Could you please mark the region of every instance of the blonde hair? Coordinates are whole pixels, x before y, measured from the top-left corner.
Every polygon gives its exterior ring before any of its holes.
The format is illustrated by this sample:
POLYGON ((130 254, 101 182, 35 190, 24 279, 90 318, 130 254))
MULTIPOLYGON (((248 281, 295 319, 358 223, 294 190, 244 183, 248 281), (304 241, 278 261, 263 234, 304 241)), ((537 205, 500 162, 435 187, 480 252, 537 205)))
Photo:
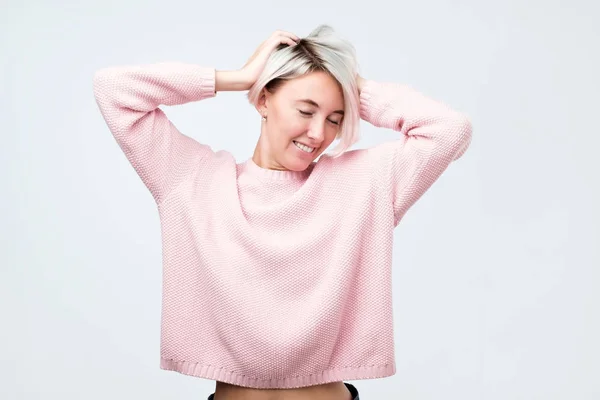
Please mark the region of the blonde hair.
POLYGON ((256 106, 263 88, 272 93, 284 82, 315 71, 323 71, 329 73, 341 86, 344 99, 344 117, 337 137, 340 141, 333 151, 333 158, 338 156, 359 140, 359 120, 360 122, 358 89, 356 83, 357 65, 355 49, 351 43, 337 35, 329 25, 320 25, 306 37, 301 39, 295 46, 281 45, 270 56, 263 71, 248 93, 248 100, 256 106))

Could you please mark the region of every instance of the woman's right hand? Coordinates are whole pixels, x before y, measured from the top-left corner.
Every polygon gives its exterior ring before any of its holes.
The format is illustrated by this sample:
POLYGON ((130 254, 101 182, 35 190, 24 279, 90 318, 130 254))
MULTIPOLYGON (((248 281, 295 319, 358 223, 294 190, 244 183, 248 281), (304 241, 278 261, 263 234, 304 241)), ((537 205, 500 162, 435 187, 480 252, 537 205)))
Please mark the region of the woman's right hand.
POLYGON ((281 44, 287 44, 291 46, 296 45, 300 38, 289 32, 278 30, 273 33, 269 38, 262 43, 260 45, 241 70, 242 75, 250 84, 249 88, 254 84, 262 72, 271 53, 281 44))
POLYGON ((237 71, 216 71, 216 91, 241 90, 249 90, 256 81, 262 72, 271 53, 281 44, 295 45, 301 38, 289 32, 278 30, 273 33, 269 38, 262 42, 242 68, 237 71))

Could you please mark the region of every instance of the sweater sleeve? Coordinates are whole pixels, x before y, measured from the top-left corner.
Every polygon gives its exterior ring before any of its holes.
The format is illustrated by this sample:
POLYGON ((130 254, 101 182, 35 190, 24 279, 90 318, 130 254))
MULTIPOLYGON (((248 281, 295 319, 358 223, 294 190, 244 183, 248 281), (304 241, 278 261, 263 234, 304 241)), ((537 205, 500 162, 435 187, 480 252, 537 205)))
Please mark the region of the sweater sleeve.
POLYGON ((396 225, 412 205, 425 193, 447 168, 450 163, 460 158, 470 145, 472 137, 472 125, 468 117, 442 103, 427 97, 408 86, 400 84, 366 81, 360 95, 360 112, 361 118, 375 126, 388 128, 400 133, 400 138, 369 149, 375 166, 378 180, 382 181, 392 203, 396 225))
POLYGON ((189 172, 198 167, 200 162, 214 154, 210 148, 183 134, 178 130, 159 107, 161 105, 178 105, 215 96, 215 69, 189 64, 171 62, 144 65, 112 67, 99 70, 95 73, 93 81, 94 95, 101 113, 109 129, 127 158, 158 204, 189 172))

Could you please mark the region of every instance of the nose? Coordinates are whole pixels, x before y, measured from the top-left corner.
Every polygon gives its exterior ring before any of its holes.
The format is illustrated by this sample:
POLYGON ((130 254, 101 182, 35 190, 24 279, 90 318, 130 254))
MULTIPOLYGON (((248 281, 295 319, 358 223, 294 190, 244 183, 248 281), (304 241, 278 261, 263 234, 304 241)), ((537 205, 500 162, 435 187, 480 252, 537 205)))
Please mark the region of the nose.
POLYGON ((315 119, 311 124, 307 134, 307 136, 317 144, 320 144, 324 139, 324 122, 320 122, 315 119))

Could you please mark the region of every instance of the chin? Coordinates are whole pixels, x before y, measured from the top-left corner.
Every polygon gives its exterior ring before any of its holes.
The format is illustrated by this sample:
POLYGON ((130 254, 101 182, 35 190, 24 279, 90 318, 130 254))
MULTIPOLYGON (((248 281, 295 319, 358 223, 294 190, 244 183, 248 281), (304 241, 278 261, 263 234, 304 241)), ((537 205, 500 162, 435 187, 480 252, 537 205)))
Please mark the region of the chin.
POLYGON ((300 159, 296 157, 290 157, 287 161, 285 165, 285 168, 289 170, 298 172, 307 169, 313 161, 313 159, 300 159))
POLYGON ((289 171, 294 171, 298 172, 303 171, 308 168, 311 163, 312 162, 307 162, 301 161, 297 161, 291 162, 286 165, 286 169, 291 170, 289 171))
POLYGON ((308 168, 317 156, 319 153, 319 148, 315 149, 312 153, 302 153, 301 150, 297 149, 295 145, 291 144, 287 150, 285 156, 285 160, 286 162, 284 166, 287 169, 293 171, 302 171, 308 168))

